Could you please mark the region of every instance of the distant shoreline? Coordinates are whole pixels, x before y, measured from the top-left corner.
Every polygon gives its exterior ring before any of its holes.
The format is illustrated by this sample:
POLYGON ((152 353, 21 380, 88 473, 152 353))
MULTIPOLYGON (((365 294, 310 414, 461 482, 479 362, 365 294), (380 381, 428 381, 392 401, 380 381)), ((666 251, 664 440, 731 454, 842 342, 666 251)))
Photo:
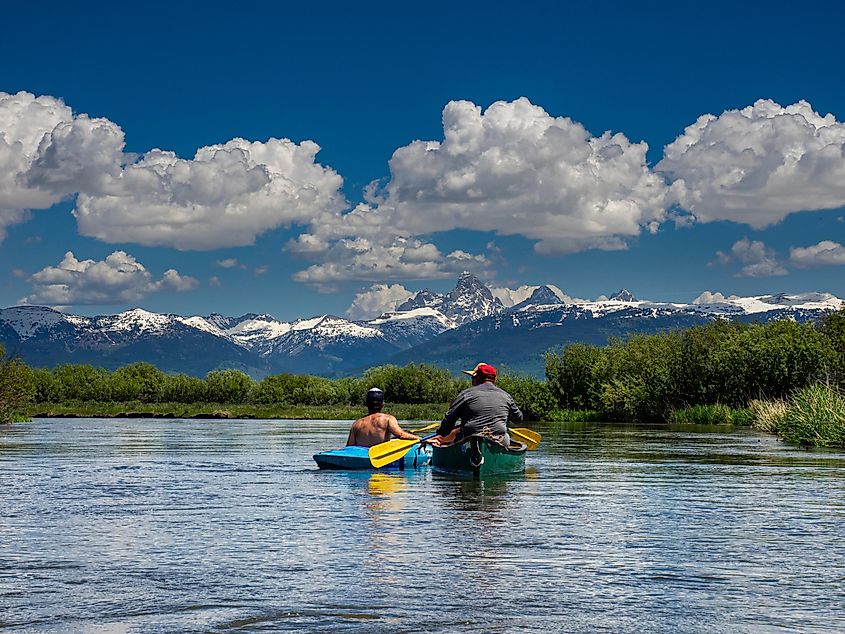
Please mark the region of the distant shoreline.
MULTIPOLYGON (((31 418, 132 418, 225 420, 238 419, 336 420, 355 420, 367 414, 364 406, 332 406, 286 405, 266 406, 205 403, 194 404, 168 403, 152 404, 133 402, 74 402, 70 403, 40 403, 29 405, 26 414, 31 418)), ((435 404, 387 404, 385 411, 404 421, 431 420, 440 420, 449 403, 435 404)))

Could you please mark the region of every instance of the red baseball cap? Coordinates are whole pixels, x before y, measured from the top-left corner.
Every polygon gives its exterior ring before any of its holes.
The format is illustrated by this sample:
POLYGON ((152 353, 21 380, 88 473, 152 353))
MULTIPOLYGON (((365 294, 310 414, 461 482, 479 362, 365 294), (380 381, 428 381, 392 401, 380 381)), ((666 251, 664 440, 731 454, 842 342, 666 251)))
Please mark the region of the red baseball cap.
POLYGON ((480 363, 472 370, 463 370, 462 372, 466 374, 472 376, 476 376, 478 373, 486 378, 496 378, 497 374, 496 368, 491 365, 484 363, 480 363))

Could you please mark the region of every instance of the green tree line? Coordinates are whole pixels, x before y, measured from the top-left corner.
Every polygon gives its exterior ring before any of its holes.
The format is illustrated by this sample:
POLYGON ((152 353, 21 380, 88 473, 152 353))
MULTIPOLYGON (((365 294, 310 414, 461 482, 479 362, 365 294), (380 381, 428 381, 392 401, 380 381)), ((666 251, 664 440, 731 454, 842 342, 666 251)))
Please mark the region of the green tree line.
POLYGON ((817 323, 800 324, 790 320, 747 324, 722 320, 710 324, 648 336, 636 335, 624 340, 616 340, 604 347, 576 344, 546 355, 546 374, 549 387, 559 407, 597 410, 606 418, 613 420, 668 420, 675 411, 693 406, 722 404, 729 407, 744 408, 753 400, 784 400, 798 389, 821 382, 839 389, 845 386, 845 308, 827 315, 817 323))
MULTIPOLYGON (((577 343, 546 354, 546 380, 502 373, 496 383, 511 393, 529 420, 565 418, 569 410, 593 410, 601 419, 668 421, 674 412, 691 406, 719 404, 729 407, 747 407, 752 400, 782 400, 800 388, 820 382, 845 388, 845 307, 815 323, 801 324, 788 320, 749 324, 720 320, 707 325, 653 335, 637 335, 613 341, 602 347, 577 343)), ((242 405, 363 405, 365 390, 376 385, 385 391, 388 403, 447 403, 470 384, 466 378, 455 378, 447 370, 424 364, 388 365, 372 368, 359 377, 332 379, 308 375, 278 374, 257 381, 237 370, 216 370, 201 378, 181 374, 169 375, 146 363, 135 363, 110 372, 90 365, 68 364, 49 369, 30 368, 18 360, 5 358, 0 364, 0 422, 11 422, 31 403, 99 402, 106 403, 212 403, 242 405)))

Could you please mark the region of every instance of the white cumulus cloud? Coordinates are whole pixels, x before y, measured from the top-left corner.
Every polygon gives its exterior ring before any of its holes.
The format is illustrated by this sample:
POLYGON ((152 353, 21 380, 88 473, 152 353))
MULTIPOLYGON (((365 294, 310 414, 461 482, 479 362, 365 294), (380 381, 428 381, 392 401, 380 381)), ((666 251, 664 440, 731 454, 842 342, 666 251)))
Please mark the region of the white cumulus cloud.
POLYGON ((790 248, 790 262, 794 265, 803 268, 810 268, 837 265, 845 265, 845 246, 836 242, 829 240, 823 240, 817 244, 806 247, 794 247, 790 248))
POLYGON ((13 94, 0 92, 0 242, 5 236, 5 230, 8 226, 28 220, 30 210, 47 208, 79 190, 82 185, 101 181, 104 176, 116 173, 122 159, 123 133, 116 125, 105 119, 90 118, 85 114, 76 116, 61 100, 48 96, 38 96, 25 92, 13 94))
POLYGON ((788 271, 779 263, 776 253, 761 241, 752 241, 747 238, 743 238, 732 245, 730 253, 716 252, 717 259, 720 264, 728 264, 734 261, 743 265, 736 275, 740 277, 763 277, 787 275, 788 271))
POLYGON ((719 116, 703 115, 664 150, 664 157, 655 168, 674 181, 672 187, 681 204, 701 221, 728 220, 760 229, 780 221, 792 212, 837 208, 845 205, 845 126, 832 115, 820 116, 806 100, 784 107, 770 100, 758 100, 754 105, 738 110, 729 110, 719 116))
POLYGON ((691 303, 695 305, 700 305, 719 304, 727 302, 729 298, 720 292, 716 292, 704 291, 696 298, 691 303))
POLYGON ((651 230, 666 217, 667 190, 661 178, 651 172, 646 163, 646 143, 631 143, 623 134, 606 132, 595 138, 581 124, 565 117, 555 117, 523 98, 510 102, 497 101, 484 111, 472 101, 451 101, 443 110, 443 141, 417 141, 396 151, 390 161, 390 179, 384 188, 373 195, 382 211, 387 208, 392 225, 420 234, 463 228, 521 236, 540 241, 537 248, 543 252, 568 252, 591 248, 619 248, 624 238, 638 235, 644 227, 651 230))
POLYGON ((356 294, 352 303, 346 312, 347 316, 354 319, 373 319, 386 312, 391 311, 415 294, 400 284, 375 284, 370 287, 356 294))
POLYGON ((138 301, 151 293, 166 291, 189 291, 198 287, 198 281, 193 277, 182 275, 173 269, 167 270, 159 280, 154 280, 150 272, 131 255, 123 251, 115 251, 101 261, 77 259, 69 250, 57 266, 49 266, 32 275, 33 293, 20 301, 26 304, 41 304, 55 306, 64 306, 86 304, 107 305, 138 301))
POLYGON ((148 152, 138 161, 128 164, 113 178, 107 179, 97 191, 80 191, 75 212, 80 233, 107 242, 131 242, 145 245, 168 246, 184 250, 205 250, 224 247, 251 245, 261 233, 293 223, 306 223, 321 213, 340 210, 346 204, 339 190, 342 180, 338 173, 314 161, 320 146, 308 140, 298 144, 286 139, 270 139, 266 142, 251 142, 238 138, 223 144, 200 148, 191 160, 179 158, 172 152, 155 149, 148 152))
POLYGON ((511 102, 495 102, 485 111, 469 101, 452 101, 443 109, 443 141, 416 141, 397 150, 389 162, 390 178, 381 188, 374 184, 367 188, 367 201, 348 212, 325 213, 314 219, 309 230, 287 247, 305 258, 324 261, 294 275, 300 281, 356 279, 379 281, 387 279, 436 279, 464 269, 489 265, 485 256, 456 251, 436 260, 422 251, 437 251, 435 244, 420 242, 427 236, 457 229, 474 230, 521 236, 537 241, 536 250, 541 253, 562 253, 591 249, 626 249, 626 239, 637 235, 644 229, 654 232, 667 215, 668 189, 662 179, 650 171, 646 163, 647 144, 630 142, 623 134, 607 132, 595 138, 580 124, 565 117, 554 117, 524 98, 511 102))
POLYGON ((340 212, 347 204, 339 191, 343 179, 334 171, 317 163, 318 144, 271 138, 265 142, 251 142, 237 137, 226 143, 200 148, 192 159, 182 159, 172 152, 154 148, 140 157, 124 152, 124 133, 118 125, 106 119, 77 115, 59 99, 22 92, 13 95, 0 92, 0 240, 9 225, 25 221, 32 209, 46 209, 68 196, 77 195, 74 212, 80 234, 116 244, 126 242, 191 250, 250 245, 265 231, 296 223, 307 224, 320 214, 340 212))
MULTIPOLYGON (((317 285, 325 285, 344 280, 374 281, 404 279, 408 280, 443 279, 452 277, 466 270, 482 271, 491 265, 484 255, 473 255, 458 249, 444 255, 435 245, 412 238, 396 238, 390 242, 381 239, 359 238, 349 238, 326 244, 320 255, 321 263, 313 265, 292 275, 296 281, 317 285)), ((299 254, 297 243, 289 248, 299 254)), ((313 250, 309 255, 314 256, 313 250)))

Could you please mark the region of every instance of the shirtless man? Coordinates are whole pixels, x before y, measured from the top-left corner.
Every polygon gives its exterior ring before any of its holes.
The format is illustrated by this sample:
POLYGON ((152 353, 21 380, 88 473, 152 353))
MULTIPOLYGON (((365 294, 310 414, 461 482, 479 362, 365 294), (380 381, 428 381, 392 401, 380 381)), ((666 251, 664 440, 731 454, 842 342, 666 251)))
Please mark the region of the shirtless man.
POLYGON ((346 446, 353 446, 371 447, 389 440, 393 437, 406 440, 415 440, 419 437, 402 430, 394 416, 382 412, 384 401, 384 392, 378 388, 372 388, 367 392, 366 402, 369 413, 368 415, 355 421, 350 431, 346 446))

